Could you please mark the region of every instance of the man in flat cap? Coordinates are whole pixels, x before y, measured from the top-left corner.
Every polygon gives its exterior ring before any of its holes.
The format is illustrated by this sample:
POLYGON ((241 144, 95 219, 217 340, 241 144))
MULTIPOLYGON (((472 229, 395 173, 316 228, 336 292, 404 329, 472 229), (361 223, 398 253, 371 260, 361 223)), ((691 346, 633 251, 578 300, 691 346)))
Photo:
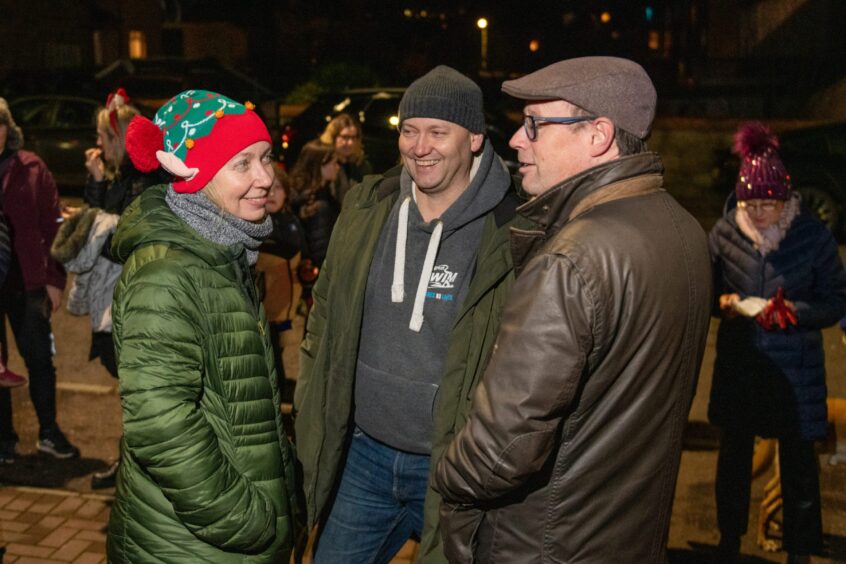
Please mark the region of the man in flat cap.
POLYGON ((435 486, 442 496, 441 529, 450 562, 663 562, 683 432, 694 393, 708 329, 711 300, 711 270, 706 238, 698 223, 663 189, 661 160, 644 146, 654 118, 656 92, 645 70, 631 61, 606 56, 565 60, 503 85, 503 91, 524 101, 524 123, 509 142, 518 151, 524 190, 535 197, 517 211, 540 226, 536 231, 512 231, 512 249, 517 279, 508 298, 491 360, 474 395, 470 417, 448 448, 435 471, 435 486))
POLYGON ((469 413, 472 389, 479 380, 491 350, 508 290, 514 282, 510 245, 510 227, 532 225, 515 213, 519 203, 511 176, 486 138, 482 91, 477 84, 454 69, 440 65, 409 85, 399 105, 399 150, 403 164, 382 175, 371 175, 347 194, 314 293, 315 302, 301 351, 300 374, 295 393, 297 452, 303 468, 309 526, 319 523, 319 534, 313 560, 314 564, 388 562, 411 536, 420 540, 418 562, 445 563, 438 527, 440 499, 430 486, 430 461, 436 461, 469 413))

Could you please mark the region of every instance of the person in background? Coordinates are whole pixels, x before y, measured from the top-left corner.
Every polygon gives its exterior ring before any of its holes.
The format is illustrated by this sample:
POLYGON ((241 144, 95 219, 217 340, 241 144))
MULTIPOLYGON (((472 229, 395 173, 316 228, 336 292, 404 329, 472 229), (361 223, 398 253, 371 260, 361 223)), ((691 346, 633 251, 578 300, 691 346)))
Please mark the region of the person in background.
MULTIPOLYGON (((2 210, 2 193, 0 193, 0 288, 2 288, 4 282, 9 268, 12 256, 12 249, 8 221, 2 210)), ((0 387, 10 388, 25 385, 28 380, 23 376, 15 373, 5 365, 2 358, 3 354, 2 343, 0 343, 0 387)))
POLYGON ((309 253, 309 258, 316 267, 320 267, 326 255, 332 231, 340 210, 340 206, 331 193, 330 187, 337 177, 340 166, 333 147, 316 140, 308 143, 304 146, 290 175, 290 182, 292 206, 304 226, 309 253))
POLYGON ((126 151, 126 135, 131 119, 141 114, 136 107, 130 104, 130 98, 122 87, 107 97, 106 107, 99 112, 97 118, 97 147, 87 149, 85 165, 88 173, 84 194, 84 200, 90 207, 99 208, 108 213, 120 215, 133 200, 147 187, 168 181, 167 175, 160 169, 148 172, 141 172, 133 164, 126 151))
POLYGON ((293 389, 295 380, 288 378, 284 369, 283 359, 284 341, 291 345, 299 344, 291 341, 292 331, 292 323, 302 296, 302 286, 296 277, 303 254, 307 254, 307 247, 303 228, 298 218, 287 205, 287 178, 282 170, 277 170, 273 184, 269 192, 266 207, 274 229, 260 246, 256 269, 259 282, 259 287, 270 328, 270 339, 274 349, 278 381, 284 403, 290 403, 293 399, 293 389))
POLYGON ((699 224, 664 188, 661 157, 647 149, 658 96, 647 72, 635 62, 617 57, 581 57, 556 63, 502 85, 503 92, 523 101, 524 125, 511 137, 510 146, 517 150, 523 189, 534 197, 516 211, 541 227, 512 233, 511 245, 517 278, 505 304, 493 354, 473 398, 467 422, 448 447, 435 472, 435 488, 443 495, 441 531, 450 563, 520 562, 663 563, 685 428, 706 343, 711 301, 711 273, 706 236, 699 224))
POLYGON ((405 92, 399 106, 398 146, 403 164, 381 175, 369 176, 348 194, 325 263, 314 289, 314 305, 301 349, 300 373, 295 392, 297 454, 302 464, 310 526, 319 523, 314 563, 388 562, 409 538, 420 538, 418 562, 446 562, 439 532, 439 498, 430 485, 430 468, 466 417, 470 396, 491 351, 506 294, 514 280, 509 244, 510 228, 533 226, 514 217, 519 200, 510 174, 486 137, 482 90, 473 80, 443 64, 414 81, 405 92))
MULTIPOLYGON (((66 275, 60 264, 50 256, 50 248, 62 219, 57 188, 52 175, 42 160, 33 153, 23 150, 23 134, 16 125, 6 101, 0 97, 0 185, 2 189, 4 211, 10 223, 12 236, 12 264, 0 293, 0 341, 3 347, 3 363, 9 359, 5 320, 9 320, 18 350, 23 358, 29 375, 29 394, 38 418, 39 428, 36 450, 59 459, 79 457, 79 450, 69 442, 57 423, 56 392, 56 374, 53 362, 53 340, 50 316, 61 306, 66 275)), ((11 396, 8 389, 0 387, 0 463, 14 463, 18 438, 14 430, 11 396)))
POLYGON ((270 134, 250 104, 243 105, 217 93, 190 89, 174 97, 157 112, 154 123, 136 116, 130 127, 139 127, 138 142, 127 146, 136 167, 143 172, 162 166, 176 177, 172 184, 149 187, 126 209, 112 241, 112 256, 124 265, 113 301, 114 340, 119 374, 124 433, 115 499, 110 514, 107 552, 109 563, 161 562, 276 563, 289 560, 296 520, 296 491, 292 449, 282 427, 279 396, 267 321, 251 273, 261 243, 273 229, 265 207, 273 179, 270 134))
POLYGON ((331 193, 338 203, 342 205, 346 194, 354 185, 362 181, 363 177, 368 174, 372 174, 372 167, 366 156, 362 142, 362 131, 361 124, 349 114, 341 113, 334 117, 327 125, 319 139, 322 143, 333 146, 335 150, 335 155, 340 165, 340 169, 337 178, 332 182, 331 193))
POLYGON ((754 437, 778 438, 783 514, 783 545, 790 563, 806 562, 823 547, 818 467, 813 443, 827 434, 825 364, 821 330, 836 323, 846 312, 846 277, 833 236, 802 204, 779 154, 777 137, 760 122, 743 123, 736 134, 734 150, 742 159, 734 192, 729 196, 723 216, 710 232, 710 248, 714 268, 716 297, 715 310, 722 318, 719 326, 709 408, 710 421, 722 430, 716 477, 717 520, 720 533, 719 562, 736 562, 739 557, 742 536, 747 531, 754 437), (764 302, 762 311, 745 309, 748 297, 764 302))
MULTIPOLYGON (((74 315, 89 315, 92 329, 92 336, 89 360, 98 358, 113 378, 118 377, 112 334, 111 306, 114 289, 121 272, 121 265, 111 259, 110 252, 111 239, 120 216, 132 200, 148 187, 165 181, 166 177, 159 169, 144 174, 135 168, 126 152, 127 131, 133 118, 141 113, 129 103, 129 98, 123 87, 108 96, 106 106, 97 115, 97 148, 87 149, 85 165, 89 173, 84 193, 85 203, 89 206, 63 222, 51 249, 52 256, 62 263, 67 271, 76 274, 69 292, 67 308, 74 315)), ((91 484, 94 489, 113 487, 119 462, 115 461, 104 471, 92 474, 91 484)))

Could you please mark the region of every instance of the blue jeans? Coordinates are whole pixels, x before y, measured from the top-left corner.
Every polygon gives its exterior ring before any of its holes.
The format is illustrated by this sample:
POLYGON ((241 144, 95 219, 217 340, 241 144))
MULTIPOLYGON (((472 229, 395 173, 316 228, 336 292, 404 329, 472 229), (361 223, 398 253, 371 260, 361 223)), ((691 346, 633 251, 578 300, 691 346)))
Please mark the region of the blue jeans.
POLYGON ((423 523, 423 504, 427 489, 430 457, 396 450, 375 440, 356 427, 353 434, 340 485, 332 507, 318 539, 313 560, 313 564, 372 564, 389 562, 412 535, 420 536, 423 523))

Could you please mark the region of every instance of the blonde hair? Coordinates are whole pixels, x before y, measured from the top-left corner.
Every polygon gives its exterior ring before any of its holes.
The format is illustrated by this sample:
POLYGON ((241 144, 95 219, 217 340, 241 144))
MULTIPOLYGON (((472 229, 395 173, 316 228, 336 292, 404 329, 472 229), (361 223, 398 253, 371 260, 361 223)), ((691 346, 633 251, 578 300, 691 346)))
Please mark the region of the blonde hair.
POLYGON ((323 143, 330 145, 334 148, 336 139, 345 128, 354 128, 358 132, 359 138, 358 142, 354 144, 354 149, 351 158, 353 164, 360 165, 364 159, 364 154, 363 145, 361 141, 362 128, 358 120, 346 113, 341 113, 334 117, 327 125, 325 129, 318 139, 323 143))
POLYGON ((140 111, 133 106, 126 104, 118 107, 115 111, 115 123, 117 128, 117 132, 113 129, 110 117, 110 113, 108 109, 104 108, 99 111, 97 117, 97 129, 110 137, 110 141, 116 141, 113 145, 115 148, 115 155, 104 155, 105 171, 106 175, 109 179, 113 179, 118 176, 120 167, 124 160, 126 155, 125 146, 126 131, 130 122, 135 116, 140 115, 140 111))

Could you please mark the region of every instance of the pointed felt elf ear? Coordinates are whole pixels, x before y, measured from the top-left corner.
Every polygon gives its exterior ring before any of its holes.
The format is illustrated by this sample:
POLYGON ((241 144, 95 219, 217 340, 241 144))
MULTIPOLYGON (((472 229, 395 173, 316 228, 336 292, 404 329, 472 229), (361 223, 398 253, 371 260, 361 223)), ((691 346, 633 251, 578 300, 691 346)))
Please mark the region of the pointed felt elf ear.
POLYGON ((175 154, 161 150, 155 152, 158 161, 165 170, 185 181, 190 181, 199 173, 199 169, 194 167, 190 168, 178 157, 175 154))

